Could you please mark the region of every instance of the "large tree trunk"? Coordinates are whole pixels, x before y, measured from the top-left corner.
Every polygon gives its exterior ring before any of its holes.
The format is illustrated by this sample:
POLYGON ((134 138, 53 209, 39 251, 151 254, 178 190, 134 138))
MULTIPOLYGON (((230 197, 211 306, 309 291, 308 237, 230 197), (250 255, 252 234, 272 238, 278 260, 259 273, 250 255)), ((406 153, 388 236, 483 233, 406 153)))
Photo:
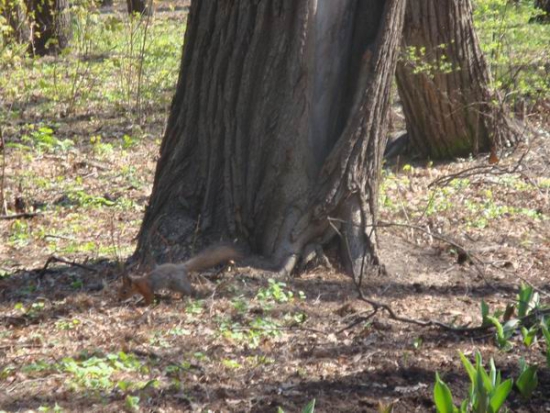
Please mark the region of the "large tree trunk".
POLYGON ((535 6, 545 12, 545 13, 538 16, 534 19, 533 20, 535 21, 546 22, 550 21, 550 0, 535 0, 535 6))
POLYGON ((550 13, 550 0, 535 0, 535 7, 539 8, 543 10, 547 13, 550 13))
POLYGON ((12 31, 5 36, 9 39, 7 40, 14 39, 19 43, 29 43, 31 39, 31 28, 25 3, 21 0, 0 0, 0 14, 5 18, 12 31))
POLYGON ((404 54, 397 66, 397 82, 412 145, 426 155, 436 159, 470 155, 515 141, 515 132, 506 118, 503 106, 493 104, 500 99, 490 88, 490 72, 479 46, 479 41, 474 29, 470 0, 415 0, 407 3, 404 32, 404 54))
POLYGON ((56 53, 68 47, 70 41, 72 37, 71 19, 68 0, 30 0, 30 8, 34 16, 33 39, 33 49, 35 54, 39 55, 43 55, 51 53, 56 53))
POLYGON ((376 220, 379 173, 388 113, 390 90, 400 43, 405 1, 401 0, 350 0, 332 1, 298 0, 233 1, 195 0, 191 5, 178 84, 161 149, 153 190, 138 239, 137 257, 144 258, 152 253, 159 260, 177 257, 177 247, 193 239, 195 230, 239 237, 247 241, 254 251, 268 257, 282 269, 290 271, 306 248, 315 243, 325 244, 335 234, 334 227, 340 227, 343 256, 354 273, 377 263, 373 226, 376 220))
POLYGON ((131 15, 135 13, 141 15, 151 15, 153 11, 153 4, 152 0, 127 0, 127 5, 128 13, 131 15))

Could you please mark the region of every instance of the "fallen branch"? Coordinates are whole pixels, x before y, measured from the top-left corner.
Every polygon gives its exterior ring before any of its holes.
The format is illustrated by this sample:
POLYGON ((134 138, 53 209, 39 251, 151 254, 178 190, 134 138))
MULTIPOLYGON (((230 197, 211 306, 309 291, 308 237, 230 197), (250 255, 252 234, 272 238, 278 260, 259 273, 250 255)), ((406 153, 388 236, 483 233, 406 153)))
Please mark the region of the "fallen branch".
POLYGON ((0 220, 9 220, 22 218, 29 219, 27 218, 32 218, 43 214, 39 212, 35 212, 37 213, 22 213, 7 215, 0 215, 0 220))
POLYGON ((78 267, 90 272, 97 272, 97 270, 89 266, 75 262, 76 261, 70 261, 53 255, 48 258, 42 270, 40 271, 39 276, 41 278, 44 276, 47 270, 49 265, 53 262, 63 263, 72 266, 78 267))
POLYGON ((423 327, 438 327, 447 331, 456 332, 481 332, 488 331, 494 327, 491 325, 483 325, 475 327, 468 327, 468 325, 457 327, 435 320, 419 320, 398 315, 394 311, 390 306, 384 303, 376 301, 366 297, 358 284, 356 284, 360 299, 372 306, 375 311, 377 311, 381 309, 387 312, 390 318, 396 321, 423 327))
POLYGON ((496 170, 496 165, 479 165, 477 166, 471 167, 458 172, 441 177, 432 182, 428 186, 429 189, 435 186, 445 186, 455 179, 461 178, 465 178, 489 172, 496 170))
POLYGON ((435 180, 428 185, 428 188, 445 186, 455 179, 462 178, 468 178, 476 175, 489 174, 497 176, 501 175, 518 174, 521 176, 533 186, 542 194, 542 193, 538 185, 526 174, 519 169, 523 165, 523 161, 530 151, 530 148, 526 148, 528 149, 523 153, 515 164, 508 168, 504 168, 497 165, 480 165, 468 168, 453 174, 446 175, 435 180))
POLYGON ((351 323, 350 324, 335 332, 336 335, 354 327, 359 324, 367 321, 374 317, 378 312, 378 309, 373 309, 369 315, 367 316, 363 316, 359 317, 351 323))

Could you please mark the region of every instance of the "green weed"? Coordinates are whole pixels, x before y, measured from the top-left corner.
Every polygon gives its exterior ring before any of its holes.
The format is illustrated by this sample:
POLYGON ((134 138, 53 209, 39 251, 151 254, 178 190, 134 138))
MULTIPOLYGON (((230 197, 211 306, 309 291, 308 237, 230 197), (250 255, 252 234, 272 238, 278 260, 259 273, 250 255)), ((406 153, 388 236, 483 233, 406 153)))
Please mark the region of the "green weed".
POLYGON ((509 394, 512 389, 513 384, 513 380, 502 381, 501 374, 496 368, 492 359, 490 361, 490 369, 488 373, 483 367, 480 353, 476 353, 476 361, 475 368, 461 352, 460 357, 470 379, 471 383, 467 399, 463 400, 458 408, 454 404, 452 394, 448 386, 442 381, 436 372, 436 382, 434 388, 434 400, 436 407, 438 413, 465 413, 469 412, 484 413, 498 413, 501 409, 509 394))

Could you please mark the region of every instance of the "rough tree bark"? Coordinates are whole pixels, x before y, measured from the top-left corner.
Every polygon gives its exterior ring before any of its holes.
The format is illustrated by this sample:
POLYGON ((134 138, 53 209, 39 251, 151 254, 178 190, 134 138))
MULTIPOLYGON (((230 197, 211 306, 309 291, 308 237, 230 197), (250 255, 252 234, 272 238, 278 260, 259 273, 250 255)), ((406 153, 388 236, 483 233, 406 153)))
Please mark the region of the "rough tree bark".
POLYGON ((416 0, 407 4, 403 39, 404 53, 397 66, 397 82, 407 124, 407 129, 413 147, 427 156, 437 159, 464 156, 515 142, 517 133, 507 118, 503 106, 491 104, 499 98, 489 87, 491 78, 488 66, 481 51, 473 23, 471 2, 467 0, 416 0))
POLYGON ((19 43, 29 43, 31 39, 31 27, 25 2, 21 0, 0 0, 0 14, 4 17, 11 28, 11 32, 6 35, 9 39, 14 39, 19 43))
POLYGON ((30 0, 29 7, 34 20, 33 24, 32 47, 35 54, 40 55, 44 55, 52 53, 56 53, 68 47, 70 41, 72 37, 71 19, 68 0, 30 0))
POLYGON ((158 260, 175 259, 179 246, 193 239, 196 230, 239 237, 247 241, 254 251, 268 258, 286 272, 292 270, 305 251, 334 237, 338 226, 344 261, 356 272, 377 264, 376 248, 373 225, 376 221, 379 173, 390 98, 390 89, 399 50, 405 1, 401 0, 346 0, 336 1, 298 0, 239 0, 235 1, 195 0, 191 5, 178 84, 161 149, 152 193, 138 239, 136 257, 143 259, 152 254, 158 260))

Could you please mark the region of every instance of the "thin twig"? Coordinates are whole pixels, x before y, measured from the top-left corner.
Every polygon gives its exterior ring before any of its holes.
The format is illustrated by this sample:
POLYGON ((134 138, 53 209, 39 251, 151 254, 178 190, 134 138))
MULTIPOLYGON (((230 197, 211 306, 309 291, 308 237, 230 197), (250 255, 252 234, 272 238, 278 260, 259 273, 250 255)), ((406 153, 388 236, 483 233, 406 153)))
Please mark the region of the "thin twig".
POLYGON ((5 143, 3 135, 2 127, 0 125, 0 149, 2 152, 2 167, 1 171, 0 192, 0 212, 4 214, 7 212, 5 206, 5 168, 6 164, 5 149, 5 143))
POLYGON ((349 329, 350 329, 363 322, 365 322, 372 318, 378 313, 378 308, 377 310, 376 308, 372 310, 368 316, 363 316, 358 318, 348 325, 335 332, 334 334, 337 335, 349 329))
POLYGON ((142 43, 139 55, 138 80, 137 91, 137 103, 136 101, 137 110, 138 122, 142 122, 141 94, 143 73, 143 64, 145 57, 145 49, 147 40, 148 30, 149 26, 150 26, 153 13, 153 0, 151 0, 148 5, 149 9, 149 13, 147 14, 145 27, 144 30, 143 42, 142 43))
POLYGON ((522 165, 525 158, 529 153, 531 148, 529 146, 526 151, 522 154, 516 163, 512 166, 508 168, 504 168, 497 165, 479 165, 465 169, 456 173, 443 176, 430 183, 428 186, 429 189, 435 186, 445 186, 455 179, 460 178, 465 178, 483 174, 502 175, 514 174, 516 173, 520 175, 525 179, 541 193, 542 193, 538 185, 525 173, 519 170, 522 165))
POLYGON ((22 213, 6 215, 0 215, 0 220, 9 220, 23 218, 27 219, 28 218, 32 218, 38 216, 43 215, 42 213, 38 212, 34 213, 22 213))
POLYGON ((57 262, 62 263, 80 268, 81 268, 90 272, 97 272, 97 270, 89 266, 75 262, 76 261, 71 261, 55 256, 50 256, 46 262, 42 270, 40 271, 39 276, 40 278, 44 276, 47 270, 49 265, 53 262, 57 262))
POLYGON ((390 306, 384 303, 367 298, 364 294, 362 290, 358 289, 359 298, 370 305, 376 310, 381 309, 387 312, 390 318, 396 321, 423 327, 438 327, 445 330, 455 332, 478 332, 490 330, 494 326, 490 325, 484 325, 476 327, 469 327, 467 326, 457 327, 435 320, 419 320, 398 315, 394 311, 390 306))

